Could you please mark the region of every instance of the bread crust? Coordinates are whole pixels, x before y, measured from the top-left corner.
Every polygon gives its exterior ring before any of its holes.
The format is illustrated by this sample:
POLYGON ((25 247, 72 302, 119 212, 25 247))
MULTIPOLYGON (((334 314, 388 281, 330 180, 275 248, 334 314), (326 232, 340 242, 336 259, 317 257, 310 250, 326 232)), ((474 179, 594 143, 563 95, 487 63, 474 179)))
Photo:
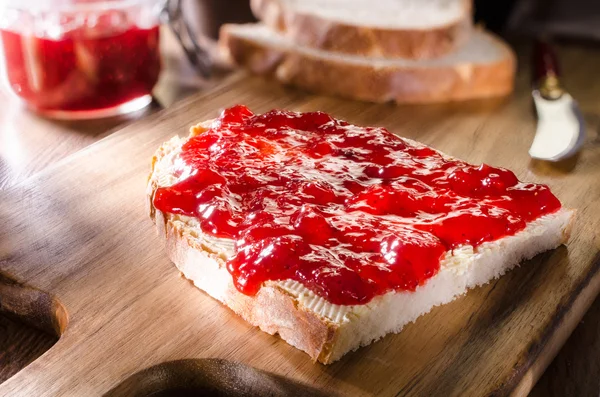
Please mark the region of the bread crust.
POLYGON ((368 64, 355 64, 333 59, 318 58, 290 49, 270 47, 231 33, 226 24, 221 31, 221 44, 229 54, 233 62, 248 69, 253 73, 275 78, 281 82, 314 92, 373 102, 420 103, 431 103, 503 96, 507 95, 513 91, 516 65, 516 58, 514 52, 497 38, 498 45, 505 49, 506 53, 499 61, 485 64, 477 64, 461 63, 453 66, 403 67, 388 66, 380 67, 368 64))
MULTIPOLYGON (((255 296, 247 296, 238 291, 230 280, 222 300, 224 304, 249 323, 272 335, 278 334, 283 340, 308 354, 313 360, 326 364, 330 364, 331 349, 335 341, 338 325, 308 310, 294 297, 283 289, 276 285, 264 285, 255 296)), ((188 258, 200 255, 206 266, 215 266, 226 271, 225 258, 201 245, 190 235, 189 231, 173 222, 170 215, 155 209, 152 203, 158 184, 150 178, 147 193, 147 200, 149 215, 156 225, 159 235, 164 241, 169 258, 185 276, 185 266, 202 266, 197 261, 191 262, 188 258)), ((162 147, 156 153, 152 160, 152 174, 155 165, 168 150, 162 147)))
POLYGON ((459 19, 449 24, 428 29, 393 29, 358 26, 323 18, 315 15, 296 12, 288 9, 278 0, 251 0, 251 7, 254 14, 267 25, 273 29, 281 32, 298 44, 325 50, 356 55, 379 57, 397 57, 411 59, 430 59, 439 57, 451 52, 466 42, 472 28, 472 6, 470 0, 463 0, 464 15, 459 19))

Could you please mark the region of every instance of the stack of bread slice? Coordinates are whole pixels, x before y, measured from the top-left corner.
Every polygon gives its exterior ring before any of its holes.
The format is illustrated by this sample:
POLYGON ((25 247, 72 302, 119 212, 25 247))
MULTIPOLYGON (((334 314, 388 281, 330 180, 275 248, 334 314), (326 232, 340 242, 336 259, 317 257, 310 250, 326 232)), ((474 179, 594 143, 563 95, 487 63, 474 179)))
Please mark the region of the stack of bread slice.
POLYGON ((231 24, 222 26, 220 42, 221 47, 232 62, 255 73, 274 77, 281 82, 315 92, 374 102, 425 103, 503 96, 511 92, 514 84, 515 56, 510 47, 499 38, 472 24, 472 0, 251 0, 251 7, 261 23, 237 25, 231 24))

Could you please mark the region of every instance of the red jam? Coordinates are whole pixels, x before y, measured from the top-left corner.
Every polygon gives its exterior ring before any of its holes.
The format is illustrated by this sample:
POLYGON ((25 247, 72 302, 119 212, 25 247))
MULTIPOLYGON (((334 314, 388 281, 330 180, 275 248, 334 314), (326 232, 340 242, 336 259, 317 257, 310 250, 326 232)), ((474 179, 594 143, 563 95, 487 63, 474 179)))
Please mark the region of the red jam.
POLYGON ((161 211, 196 217, 204 233, 235 240, 236 255, 226 264, 237 288, 247 295, 255 295, 266 280, 294 279, 335 305, 366 304, 374 297, 392 290, 413 290, 438 272, 442 256, 448 251, 464 245, 474 246, 519 232, 532 220, 558 210, 562 205, 546 186, 519 182, 511 171, 482 164, 478 166, 442 157, 437 151, 408 142, 381 128, 356 127, 322 113, 297 113, 276 110, 256 116, 243 105, 225 110, 208 131, 192 138, 183 146, 176 176, 190 175, 173 186, 157 190, 153 204, 161 211))
POLYGON ((7 79, 12 91, 34 108, 41 110, 84 111, 112 108, 149 94, 157 81, 160 69, 159 38, 158 26, 147 29, 133 26, 118 32, 111 31, 114 28, 102 28, 101 19, 94 29, 81 29, 65 33, 61 38, 55 39, 24 35, 8 30, 0 30, 6 65, 7 79))

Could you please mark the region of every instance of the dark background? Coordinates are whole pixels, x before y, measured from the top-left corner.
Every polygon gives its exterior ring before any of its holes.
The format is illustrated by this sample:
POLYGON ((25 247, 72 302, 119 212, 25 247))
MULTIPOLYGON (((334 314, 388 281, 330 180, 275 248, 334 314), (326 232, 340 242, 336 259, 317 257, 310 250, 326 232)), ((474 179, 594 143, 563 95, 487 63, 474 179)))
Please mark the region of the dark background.
POLYGON ((587 41, 600 41, 600 0, 475 0, 475 21, 481 21, 488 28, 496 32, 511 36, 523 36, 536 37, 545 36, 549 38, 568 39, 579 39, 587 41))
POLYGON ((487 0, 475 0, 475 21, 483 23, 490 30, 497 32, 501 32, 503 29, 505 24, 509 18, 510 14, 518 0, 501 0, 497 1, 487 0))

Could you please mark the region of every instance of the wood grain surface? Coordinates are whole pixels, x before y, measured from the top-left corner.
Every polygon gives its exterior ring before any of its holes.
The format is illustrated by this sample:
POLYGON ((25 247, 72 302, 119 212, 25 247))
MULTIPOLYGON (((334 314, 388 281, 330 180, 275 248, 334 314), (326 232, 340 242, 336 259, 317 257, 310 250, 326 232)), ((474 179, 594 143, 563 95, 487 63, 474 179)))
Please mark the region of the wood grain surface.
MULTIPOLYGON (((525 81, 520 81, 520 93, 508 101, 411 107, 367 104, 309 95, 256 79, 237 76, 208 93, 193 98, 132 125, 12 189, 1 192, 0 269, 58 298, 68 313, 69 323, 60 340, 44 355, 0 386, 0 394, 47 395, 97 395, 117 390, 125 383, 130 391, 148 384, 136 372, 157 365, 160 371, 168 360, 219 358, 254 367, 269 379, 283 379, 303 386, 314 385, 328 394, 433 395, 526 394, 590 305, 600 286, 598 274, 599 186, 594 183, 600 175, 600 145, 590 139, 574 167, 557 169, 530 162, 526 152, 535 127, 525 81), (253 328, 180 278, 157 242, 152 226, 144 214, 143 191, 152 151, 163 141, 176 133, 183 134, 191 123, 215 116, 219 108, 243 102, 260 112, 277 106, 295 110, 323 110, 354 123, 385 126, 394 132, 426 143, 463 159, 512 168, 524 180, 548 183, 567 206, 580 209, 570 245, 536 257, 508 275, 422 317, 398 335, 391 335, 329 367, 311 363, 305 355, 276 338, 253 328)), ((244 382, 246 371, 237 371, 243 375, 236 382, 244 382)))

